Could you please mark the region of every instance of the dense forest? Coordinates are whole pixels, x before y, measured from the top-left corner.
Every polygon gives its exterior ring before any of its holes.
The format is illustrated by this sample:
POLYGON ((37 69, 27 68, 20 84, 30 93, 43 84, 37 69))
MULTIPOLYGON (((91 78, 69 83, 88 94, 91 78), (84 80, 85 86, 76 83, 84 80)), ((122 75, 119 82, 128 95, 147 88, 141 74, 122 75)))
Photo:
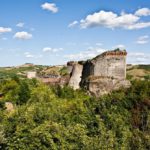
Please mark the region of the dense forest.
POLYGON ((89 96, 86 91, 80 90, 75 91, 69 87, 65 86, 63 88, 59 86, 55 87, 45 85, 34 79, 31 80, 27 79, 20 79, 15 76, 5 80, 0 80, 0 149, 5 150, 82 150, 146 150, 150 149, 150 80, 132 80, 132 86, 128 89, 121 89, 99 98, 89 96), (6 108, 6 102, 10 102, 14 105, 11 111, 6 108))

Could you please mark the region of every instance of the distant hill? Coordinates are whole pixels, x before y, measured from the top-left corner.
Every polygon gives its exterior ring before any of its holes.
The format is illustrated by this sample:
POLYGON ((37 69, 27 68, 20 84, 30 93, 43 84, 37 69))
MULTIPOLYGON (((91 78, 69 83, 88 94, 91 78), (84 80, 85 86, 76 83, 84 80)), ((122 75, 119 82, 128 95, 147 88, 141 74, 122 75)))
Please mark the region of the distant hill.
POLYGON ((4 79, 11 78, 13 76, 17 75, 18 77, 25 78, 27 73, 27 72, 32 71, 36 71, 39 76, 42 75, 47 75, 51 74, 56 75, 60 75, 62 76, 67 74, 67 67, 63 65, 51 66, 36 65, 29 63, 24 64, 19 66, 13 67, 0 67, 0 79, 4 79))
MULTIPOLYGON (((14 67, 0 67, 0 78, 9 78, 15 75, 17 75, 22 78, 24 78, 25 77, 27 72, 30 71, 37 71, 38 74, 48 74, 63 75, 67 74, 67 70, 66 66, 62 65, 58 66, 49 66, 35 65, 28 63, 22 65, 14 67)), ((127 68, 127 78, 131 80, 134 79, 139 79, 150 78, 150 65, 129 65, 128 63, 127 68)))
POLYGON ((146 79, 144 78, 149 79, 150 79, 150 65, 127 65, 127 78, 132 80, 133 79, 146 79))
POLYGON ((38 65, 24 64, 24 65, 13 67, 0 67, 0 79, 4 79, 11 78, 13 76, 17 75, 17 76, 22 78, 26 77, 26 73, 29 71, 35 71, 39 72, 43 70, 46 66, 38 65))

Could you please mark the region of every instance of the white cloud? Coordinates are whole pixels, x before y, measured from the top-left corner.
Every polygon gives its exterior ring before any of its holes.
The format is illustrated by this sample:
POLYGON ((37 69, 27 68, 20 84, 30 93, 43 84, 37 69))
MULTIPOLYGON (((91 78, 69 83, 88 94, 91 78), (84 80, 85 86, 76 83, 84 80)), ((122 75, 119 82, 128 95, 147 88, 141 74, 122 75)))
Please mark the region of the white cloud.
POLYGON ((69 28, 73 27, 78 24, 78 21, 74 21, 68 25, 69 28))
POLYGON ((135 13, 135 15, 140 16, 149 16, 150 14, 150 9, 148 8, 140 8, 142 9, 138 9, 135 13))
POLYGON ((29 52, 25 52, 24 55, 26 58, 31 58, 38 59, 43 57, 43 55, 39 54, 34 55, 29 52))
POLYGON ((41 5, 42 9, 50 11, 54 13, 57 13, 58 12, 58 8, 57 8, 56 4, 52 3, 46 3, 48 2, 45 3, 41 5))
POLYGON ((43 47, 43 52, 53 52, 54 53, 59 52, 63 50, 63 48, 57 48, 45 47, 44 49, 43 47))
POLYGON ((113 47, 114 49, 118 48, 122 50, 126 49, 125 48, 125 45, 121 44, 119 44, 113 47))
POLYGON ((27 40, 32 38, 32 34, 31 34, 27 32, 23 31, 21 32, 17 32, 14 36, 14 38, 18 39, 27 40))
MULTIPOLYGON (((149 14, 149 9, 144 8, 136 11, 135 14, 122 12, 121 13, 119 16, 118 14, 111 11, 106 11, 102 10, 86 16, 84 19, 80 20, 80 27, 84 29, 86 28, 95 27, 100 27, 100 26, 113 29, 117 28, 121 28, 129 30, 138 29, 147 28, 145 27, 150 27, 150 23, 149 21, 145 22, 141 20, 141 16, 148 16, 149 14), (141 15, 139 15, 140 13, 138 12, 142 12, 141 15)), ((70 26, 76 24, 77 21, 74 21, 74 22, 70 24, 70 26)))
POLYGON ((147 35, 143 35, 145 36, 141 36, 137 39, 136 43, 139 44, 145 44, 149 42, 149 36, 147 35))
POLYGON ((0 27, 0 33, 12 32, 11 31, 13 30, 10 28, 0 27))
POLYGON ((139 23, 133 24, 128 26, 127 29, 131 30, 136 29, 140 29, 150 27, 150 22, 141 22, 139 23))
POLYGON ((24 27, 24 23, 22 22, 19 23, 15 26, 20 27, 24 27))
POLYGON ((43 52, 49 52, 53 49, 49 47, 45 47, 44 49, 43 47, 43 52))
POLYGON ((26 58, 34 58, 35 56, 29 53, 30 52, 25 52, 24 54, 26 58))
POLYGON ((106 49, 98 48, 89 47, 87 50, 79 52, 80 53, 74 54, 70 54, 63 56, 66 58, 70 60, 84 60, 88 59, 93 58, 98 55, 104 52, 105 50, 106 49))
POLYGON ((111 12, 107 12, 102 10, 103 11, 101 11, 97 13, 91 14, 93 15, 88 15, 85 19, 80 21, 81 28, 85 28, 97 26, 104 26, 108 28, 112 28, 121 27, 126 28, 130 25, 135 24, 139 19, 140 18, 132 14, 122 14, 119 16, 115 13, 111 12))

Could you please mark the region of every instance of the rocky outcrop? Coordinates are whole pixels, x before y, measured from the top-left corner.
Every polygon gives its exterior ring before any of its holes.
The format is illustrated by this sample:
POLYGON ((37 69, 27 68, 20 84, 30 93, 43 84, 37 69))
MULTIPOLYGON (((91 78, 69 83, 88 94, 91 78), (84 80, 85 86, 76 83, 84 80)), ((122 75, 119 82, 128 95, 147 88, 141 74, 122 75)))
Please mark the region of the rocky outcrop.
POLYGON ((111 77, 121 79, 125 79, 126 77, 126 58, 127 52, 125 51, 116 50, 114 51, 109 51, 102 53, 104 54, 99 55, 92 59, 88 61, 84 64, 83 78, 85 78, 92 75, 93 76, 98 76, 111 77))
POLYGON ((101 96, 102 95, 107 94, 113 91, 113 90, 117 90, 123 87, 124 88, 129 88, 130 86, 130 82, 127 80, 123 79, 117 80, 119 79, 115 79, 108 77, 101 77, 91 76, 86 82, 86 87, 89 92, 93 95, 97 97, 101 96))
POLYGON ((73 65, 73 67, 70 80, 69 82, 69 86, 71 86, 74 90, 75 88, 75 90, 80 88, 80 84, 82 75, 83 65, 77 63, 73 65))
POLYGON ((97 97, 110 92, 113 90, 116 90, 122 87, 126 88, 130 87, 130 82, 126 80, 126 57, 127 53, 124 49, 123 51, 116 49, 118 50, 104 52, 103 54, 99 55, 92 59, 85 62, 72 62, 67 64, 71 71, 69 85, 75 89, 77 89, 81 87, 86 89, 91 93, 97 97))
POLYGON ((67 68, 68 74, 71 74, 73 69, 73 66, 78 62, 72 61, 71 61, 67 63, 67 68))

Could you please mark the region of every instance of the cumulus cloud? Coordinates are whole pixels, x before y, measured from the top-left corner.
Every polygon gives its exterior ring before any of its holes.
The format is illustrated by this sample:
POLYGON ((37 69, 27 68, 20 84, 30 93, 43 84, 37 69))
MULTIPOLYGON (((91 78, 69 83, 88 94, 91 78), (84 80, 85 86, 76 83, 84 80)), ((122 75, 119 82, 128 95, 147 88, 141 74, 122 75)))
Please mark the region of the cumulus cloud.
POLYGON ((45 3, 41 5, 42 9, 50 11, 53 13, 57 13, 58 12, 58 8, 57 8, 56 4, 52 3, 46 3, 48 2, 45 3))
POLYGON ((148 8, 140 8, 142 9, 138 9, 135 13, 135 15, 140 16, 149 16, 150 14, 150 9, 148 8))
MULTIPOLYGON (((117 28, 121 28, 129 30, 138 29, 147 28, 145 27, 150 27, 150 23, 149 21, 145 22, 141 20, 142 18, 142 16, 146 16, 150 15, 149 13, 150 9, 146 8, 142 8, 142 9, 137 10, 134 14, 130 13, 121 12, 121 14, 118 14, 114 12, 110 11, 106 11, 102 10, 86 16, 84 19, 80 20, 80 27, 84 29, 87 28, 96 27, 100 27, 100 26, 113 29, 117 28)), ((77 21, 72 22, 69 26, 75 25, 78 23, 76 23, 77 21)))
POLYGON ((137 39, 136 43, 139 44, 145 44, 149 42, 149 36, 147 35, 143 35, 145 36, 141 36, 137 39))
POLYGON ((92 58, 104 52, 105 50, 106 49, 99 48, 89 47, 87 50, 79 52, 80 53, 72 54, 64 55, 64 57, 70 60, 84 60, 92 58))
POLYGON ((150 22, 141 22, 139 23, 133 24, 128 26, 127 29, 131 30, 136 29, 140 29, 150 27, 150 22))
POLYGON ((104 26, 108 28, 114 28, 119 27, 128 28, 129 25, 132 25, 136 23, 139 19, 139 17, 132 14, 123 14, 119 16, 116 14, 112 12, 100 11, 100 12, 92 14, 93 15, 88 15, 85 19, 80 21, 81 28, 84 28, 98 26, 104 26))
POLYGON ((12 32, 11 31, 13 30, 10 28, 0 27, 0 33, 12 32))
POLYGON ((54 53, 59 52, 63 50, 63 48, 57 48, 45 47, 44 49, 43 47, 43 52, 53 52, 54 53))
POLYGON ((27 40, 32 38, 32 34, 28 33, 29 32, 21 31, 23 32, 19 32, 15 33, 14 38, 18 39, 27 40))
POLYGON ((15 26, 20 27, 24 27, 24 23, 22 22, 19 23, 15 26))
POLYGON ((68 25, 69 28, 73 27, 78 24, 78 21, 74 21, 68 25))

